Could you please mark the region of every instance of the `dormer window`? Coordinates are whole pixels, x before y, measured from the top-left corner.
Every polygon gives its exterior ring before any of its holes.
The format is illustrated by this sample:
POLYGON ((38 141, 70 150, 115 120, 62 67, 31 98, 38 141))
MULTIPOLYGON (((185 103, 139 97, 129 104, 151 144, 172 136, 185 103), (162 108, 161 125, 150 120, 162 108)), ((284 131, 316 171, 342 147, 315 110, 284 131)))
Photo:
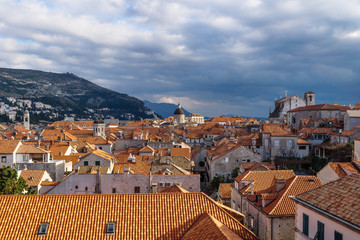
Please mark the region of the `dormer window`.
POLYGON ((38 231, 38 236, 46 236, 48 228, 49 223, 41 223, 38 231))
POLYGON ((108 235, 115 235, 116 223, 114 222, 108 222, 107 225, 107 229, 106 231, 108 235))

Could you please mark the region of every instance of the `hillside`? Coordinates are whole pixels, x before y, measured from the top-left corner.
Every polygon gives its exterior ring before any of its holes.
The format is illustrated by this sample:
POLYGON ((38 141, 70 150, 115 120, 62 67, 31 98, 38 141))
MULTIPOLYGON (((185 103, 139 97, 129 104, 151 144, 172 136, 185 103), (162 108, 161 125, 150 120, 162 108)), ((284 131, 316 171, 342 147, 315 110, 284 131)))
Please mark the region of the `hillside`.
POLYGON ((11 97, 31 100, 34 102, 40 102, 51 105, 52 111, 56 111, 61 116, 73 116, 76 118, 112 117, 122 119, 136 119, 154 117, 147 114, 148 109, 141 100, 136 98, 101 87, 89 81, 70 73, 55 73, 32 70, 25 70, 0 68, 0 97, 11 97))

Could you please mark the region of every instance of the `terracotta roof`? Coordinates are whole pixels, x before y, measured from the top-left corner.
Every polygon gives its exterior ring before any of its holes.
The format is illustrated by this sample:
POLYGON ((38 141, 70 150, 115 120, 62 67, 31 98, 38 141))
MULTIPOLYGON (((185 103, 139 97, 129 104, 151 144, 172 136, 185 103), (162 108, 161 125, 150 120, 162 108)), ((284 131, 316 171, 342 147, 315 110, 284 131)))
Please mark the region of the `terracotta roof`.
MULTIPOLYGON (((242 174, 235 178, 235 181, 239 182, 244 181, 250 182, 252 180, 254 183, 254 193, 256 193, 269 188, 275 184, 277 178, 287 179, 291 178, 295 176, 293 170, 274 170, 272 171, 249 171, 242 174)), ((251 193, 250 184, 240 189, 240 193, 247 194, 251 193)))
MULTIPOLYGON (((263 208, 262 210, 269 215, 295 215, 295 204, 290 198, 290 196, 296 196, 300 194, 321 186, 322 184, 319 178, 312 176, 297 176, 287 180, 285 186, 278 194, 277 198, 272 202, 263 208)), ((276 191, 276 184, 273 189, 276 191)))
POLYGON ((155 152, 154 148, 151 148, 153 147, 146 145, 148 146, 145 146, 138 151, 141 153, 154 153, 155 152))
POLYGON ((241 238, 227 227, 227 226, 223 224, 213 217, 206 212, 204 212, 196 221, 181 239, 185 240, 204 239, 218 239, 225 240, 229 239, 230 240, 232 239, 237 240, 237 239, 241 240, 243 238, 241 238))
POLYGON ((298 138, 297 143, 299 145, 313 145, 311 143, 304 139, 298 138))
POLYGON ((132 174, 138 174, 149 175, 151 167, 151 161, 145 161, 141 159, 141 156, 136 156, 136 162, 134 163, 128 161, 127 159, 127 157, 125 162, 117 162, 114 164, 113 173, 117 173, 122 174, 124 173, 124 169, 125 167, 129 167, 132 174))
POLYGON ((171 157, 182 156, 187 157, 185 158, 191 159, 191 148, 171 148, 171 157))
POLYGON ((224 199, 231 198, 231 183, 220 183, 219 186, 219 190, 218 190, 221 195, 221 198, 224 199))
POLYGON ((333 128, 304 128, 300 130, 299 129, 299 133, 312 134, 327 134, 332 135, 337 134, 334 130, 333 128))
POLYGON ((70 148, 72 147, 67 144, 65 145, 62 143, 57 143, 53 145, 48 149, 53 153, 51 154, 58 155, 63 155, 67 152, 69 148, 70 148))
POLYGON ((276 168, 275 164, 271 164, 270 162, 259 162, 261 163, 255 162, 245 162, 241 163, 241 169, 242 167, 245 171, 250 170, 250 171, 255 170, 258 168, 263 167, 266 169, 271 170, 276 170, 276 168))
POLYGON ((37 186, 40 184, 41 180, 43 177, 45 173, 45 170, 22 170, 20 174, 20 178, 21 176, 26 182, 28 186, 37 186))
POLYGON ((360 166, 357 165, 356 162, 328 162, 329 166, 334 170, 337 175, 341 178, 347 175, 354 174, 360 174, 359 170, 358 170, 360 166))
POLYGON ((345 131, 341 131, 343 132, 339 135, 344 136, 351 136, 357 133, 358 133, 358 131, 350 130, 343 130, 345 131))
POLYGON ((264 124, 263 126, 262 124, 263 132, 264 133, 268 133, 272 135, 270 136, 296 136, 296 134, 292 133, 289 128, 285 125, 277 124, 264 124))
POLYGON ((346 111, 351 109, 350 107, 334 104, 316 104, 318 105, 313 105, 309 106, 301 107, 287 111, 290 112, 307 111, 311 111, 328 110, 333 110, 346 111))
POLYGON ((101 137, 91 136, 87 136, 89 137, 79 137, 78 140, 80 142, 85 142, 96 145, 108 145, 112 144, 111 142, 106 140, 105 138, 101 137))
POLYGON ((297 201, 304 202, 315 208, 320 209, 332 215, 342 219, 355 225, 360 227, 360 206, 359 202, 360 196, 360 175, 349 175, 351 176, 346 176, 336 181, 331 182, 320 187, 309 191, 302 194, 294 198, 297 201))
POLYGON ((50 152, 39 148, 32 145, 20 145, 18 149, 17 153, 22 154, 45 154, 50 152))
POLYGON ((16 140, 0 140, 0 153, 3 154, 8 154, 13 153, 18 145, 19 145, 20 141, 16 140))
POLYGON ((59 182, 49 181, 42 181, 40 185, 43 186, 55 186, 59 184, 59 182))
MULTIPOLYGON (((0 195, 0 239, 36 239, 40 223, 49 223, 46 239, 111 239, 115 237, 119 239, 180 239, 187 231, 193 227, 201 215, 206 212, 243 239, 258 239, 255 235, 221 208, 212 200, 203 193, 163 193, 159 194, 111 194, 77 195, 0 195), (107 222, 116 222, 115 236, 106 235, 106 226, 107 222)), ((210 224, 209 229, 213 228, 210 224)))
POLYGON ((190 192, 188 191, 176 184, 175 184, 171 186, 166 188, 161 191, 160 192, 160 193, 171 192, 186 193, 190 192))
POLYGON ((90 153, 88 154, 94 154, 103 158, 110 161, 114 161, 113 160, 114 157, 106 152, 99 149, 98 149, 94 151, 93 151, 90 153))

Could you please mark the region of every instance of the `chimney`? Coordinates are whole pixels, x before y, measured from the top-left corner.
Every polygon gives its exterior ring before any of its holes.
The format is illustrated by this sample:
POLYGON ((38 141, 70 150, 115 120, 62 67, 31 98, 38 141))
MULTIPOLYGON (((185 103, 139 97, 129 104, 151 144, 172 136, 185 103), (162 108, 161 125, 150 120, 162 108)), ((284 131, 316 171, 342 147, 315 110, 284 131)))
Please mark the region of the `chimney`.
POLYGON ((136 157, 134 156, 133 155, 132 159, 131 159, 133 164, 137 163, 136 162, 136 157))
POLYGON ((100 188, 100 168, 97 168, 97 172, 96 183, 96 193, 100 194, 101 193, 100 188))
POLYGON ((41 140, 39 139, 38 138, 37 145, 35 146, 40 147, 41 145, 41 140))
POLYGON ((130 167, 124 167, 124 173, 125 175, 129 175, 130 173, 130 167))
POLYGON ((282 190, 285 186, 286 180, 282 178, 277 178, 276 181, 276 191, 278 192, 282 190))
POLYGON ((151 187, 152 191, 152 193, 156 193, 157 191, 157 183, 152 183, 151 187))
POLYGON ((254 193, 254 182, 252 179, 250 183, 251 195, 255 194, 254 193))

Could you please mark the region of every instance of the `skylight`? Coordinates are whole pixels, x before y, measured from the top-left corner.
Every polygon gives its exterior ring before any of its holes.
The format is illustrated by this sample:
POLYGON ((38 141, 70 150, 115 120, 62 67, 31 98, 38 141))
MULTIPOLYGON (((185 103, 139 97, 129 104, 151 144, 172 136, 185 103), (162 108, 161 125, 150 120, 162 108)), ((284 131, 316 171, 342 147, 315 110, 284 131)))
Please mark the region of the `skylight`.
POLYGON ((41 223, 38 231, 38 235, 41 236, 46 236, 48 228, 49 223, 41 223))
POLYGON ((107 229, 106 231, 108 235, 113 235, 115 234, 116 224, 115 222, 108 222, 107 225, 107 229))

